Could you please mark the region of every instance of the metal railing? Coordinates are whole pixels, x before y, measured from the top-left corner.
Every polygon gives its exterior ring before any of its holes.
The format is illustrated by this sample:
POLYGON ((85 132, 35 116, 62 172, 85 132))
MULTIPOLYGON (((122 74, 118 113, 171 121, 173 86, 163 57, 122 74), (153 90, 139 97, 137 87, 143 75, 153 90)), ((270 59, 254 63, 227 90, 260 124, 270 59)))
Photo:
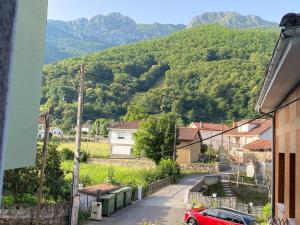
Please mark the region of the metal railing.
POLYGON ((269 225, 290 225, 289 221, 286 219, 274 218, 270 218, 268 222, 269 225))

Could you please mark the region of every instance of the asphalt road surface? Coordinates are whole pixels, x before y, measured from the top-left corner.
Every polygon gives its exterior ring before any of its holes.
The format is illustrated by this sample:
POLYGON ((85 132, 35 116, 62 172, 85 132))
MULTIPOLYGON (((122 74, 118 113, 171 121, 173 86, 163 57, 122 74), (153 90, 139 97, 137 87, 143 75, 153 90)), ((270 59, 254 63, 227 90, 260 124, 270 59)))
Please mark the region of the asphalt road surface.
POLYGON ((176 184, 171 185, 164 188, 152 195, 131 205, 116 212, 109 217, 103 217, 103 221, 91 221, 85 224, 88 225, 139 225, 145 220, 153 223, 158 221, 160 225, 180 225, 184 224, 183 222, 186 205, 184 202, 184 197, 187 190, 188 190, 200 180, 204 176, 193 176, 182 179, 176 184))

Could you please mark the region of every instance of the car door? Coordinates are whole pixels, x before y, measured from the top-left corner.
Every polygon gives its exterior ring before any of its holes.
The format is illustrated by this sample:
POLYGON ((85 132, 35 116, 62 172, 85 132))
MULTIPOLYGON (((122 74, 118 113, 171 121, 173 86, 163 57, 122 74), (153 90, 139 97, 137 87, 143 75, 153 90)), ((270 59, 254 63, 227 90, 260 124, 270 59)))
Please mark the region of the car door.
POLYGON ((201 225, 218 225, 217 222, 219 219, 217 218, 218 212, 218 210, 216 209, 208 209, 204 211, 199 213, 199 215, 197 219, 198 223, 201 225))
POLYGON ((243 224, 243 225, 245 224, 242 218, 236 216, 230 213, 224 212, 222 211, 218 213, 218 217, 221 221, 220 220, 220 225, 239 225, 243 224))

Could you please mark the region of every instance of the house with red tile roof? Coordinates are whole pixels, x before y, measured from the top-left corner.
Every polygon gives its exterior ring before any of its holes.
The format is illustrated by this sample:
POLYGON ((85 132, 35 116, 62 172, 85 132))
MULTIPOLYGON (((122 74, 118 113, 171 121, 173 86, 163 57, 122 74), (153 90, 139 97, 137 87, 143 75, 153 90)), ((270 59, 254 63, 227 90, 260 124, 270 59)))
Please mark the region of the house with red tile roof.
MULTIPOLYGON (((122 157, 124 158, 132 156, 132 151, 134 143, 133 134, 138 130, 139 126, 139 122, 137 121, 135 122, 121 122, 112 124, 108 127, 109 133, 109 142, 111 145, 111 157, 122 157)), ((187 147, 177 150, 177 162, 181 164, 187 164, 198 161, 200 156, 201 147, 201 143, 197 143, 187 147)), ((182 127, 178 127, 178 139, 180 143, 178 146, 186 145, 201 140, 201 136, 200 132, 198 128, 182 127)))
POLYGON ((204 139, 203 144, 207 144, 205 145, 210 146, 214 149, 217 150, 223 145, 224 147, 224 142, 222 142, 224 139, 223 135, 218 135, 224 131, 228 130, 230 128, 225 124, 209 123, 203 122, 192 122, 189 126, 189 127, 194 128, 198 128, 200 132, 203 139, 204 139), (217 136, 210 138, 208 138, 215 135, 217 135, 217 136))
POLYGON ((180 127, 178 128, 179 136, 178 134, 178 139, 180 143, 176 146, 178 147, 187 146, 182 148, 176 150, 176 162, 179 164, 188 164, 199 161, 201 152, 201 144, 199 141, 202 139, 200 132, 198 128, 184 127, 180 127), (193 144, 191 143, 196 143, 194 142, 198 142, 200 143, 193 144))
POLYGON ((243 149, 247 145, 255 141, 260 140, 272 140, 272 120, 270 119, 258 119, 248 123, 249 120, 243 120, 238 122, 237 125, 242 125, 235 129, 229 131, 224 134, 226 143, 227 143, 228 150, 243 149))

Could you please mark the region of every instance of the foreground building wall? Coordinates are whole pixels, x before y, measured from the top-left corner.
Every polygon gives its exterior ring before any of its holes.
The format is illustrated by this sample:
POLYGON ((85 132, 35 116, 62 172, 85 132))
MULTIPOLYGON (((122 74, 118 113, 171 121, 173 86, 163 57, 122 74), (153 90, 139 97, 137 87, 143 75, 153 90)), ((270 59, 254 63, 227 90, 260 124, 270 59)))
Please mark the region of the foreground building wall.
MULTIPOLYGON (((296 224, 300 224, 300 214, 295 212, 300 212, 300 100, 274 113, 275 115, 275 128, 274 126, 275 136, 274 154, 275 158, 275 203, 275 216, 290 218, 295 218, 296 224)), ((284 100, 283 105, 294 100, 300 96, 300 85, 284 100)))

